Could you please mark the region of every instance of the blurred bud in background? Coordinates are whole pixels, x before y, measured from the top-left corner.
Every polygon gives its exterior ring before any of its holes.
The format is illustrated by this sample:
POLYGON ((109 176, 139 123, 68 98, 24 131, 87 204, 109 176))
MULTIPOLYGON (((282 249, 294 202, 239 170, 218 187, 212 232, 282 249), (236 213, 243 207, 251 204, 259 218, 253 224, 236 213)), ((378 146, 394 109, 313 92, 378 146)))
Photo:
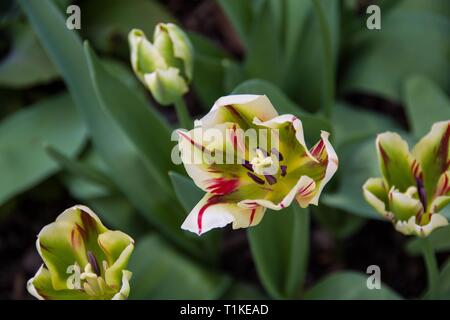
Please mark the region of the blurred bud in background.
POLYGON ((149 41, 143 31, 138 29, 133 29, 129 34, 129 42, 131 54, 131 62, 133 69, 137 76, 151 92, 155 100, 162 105, 171 105, 180 100, 183 95, 188 92, 188 85, 192 79, 193 73, 193 48, 186 34, 177 26, 171 23, 164 24, 160 23, 155 28, 153 39, 153 44, 149 41))

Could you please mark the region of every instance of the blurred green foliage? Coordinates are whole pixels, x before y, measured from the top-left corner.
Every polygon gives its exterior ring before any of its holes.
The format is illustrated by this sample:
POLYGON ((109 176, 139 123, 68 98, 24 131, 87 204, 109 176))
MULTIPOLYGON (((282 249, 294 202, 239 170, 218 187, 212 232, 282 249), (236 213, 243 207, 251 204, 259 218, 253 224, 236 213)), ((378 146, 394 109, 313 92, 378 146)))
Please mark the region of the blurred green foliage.
MULTIPOLYGON (((202 194, 179 166, 172 164, 170 134, 175 125, 168 122, 157 110, 131 72, 128 60, 127 34, 131 28, 139 28, 151 35, 156 22, 178 21, 163 4, 154 0, 78 0, 82 13, 82 31, 70 31, 65 26, 65 8, 70 1, 19 0, 3 2, 0 14, 0 32, 5 35, 0 46, 0 117, 0 206, 56 173, 74 198, 90 206, 112 227, 126 231, 138 241, 129 269, 133 272, 131 297, 138 299, 164 298, 203 299, 274 298, 341 299, 374 298, 396 299, 400 296, 383 284, 383 290, 366 290, 366 277, 358 273, 341 272, 328 276, 309 288, 303 288, 308 261, 310 216, 339 239, 351 236, 363 226, 366 219, 379 219, 362 198, 361 187, 367 178, 378 174, 374 142, 375 135, 386 130, 405 131, 401 134, 414 140, 423 135, 435 121, 450 119, 450 32, 450 11, 447 0, 403 0, 381 1, 382 30, 368 30, 365 26, 366 15, 358 13, 356 1, 321 0, 319 8, 308 0, 216 0, 217 5, 224 11, 243 49, 243 59, 237 58, 212 39, 191 31, 189 35, 195 49, 195 69, 192 89, 202 110, 207 111, 217 98, 232 93, 266 94, 281 113, 293 113, 303 120, 307 145, 313 146, 322 130, 330 131, 340 159, 338 175, 322 197, 322 205, 312 210, 291 208, 282 213, 269 212, 260 225, 248 231, 251 252, 264 292, 221 270, 222 231, 215 230, 200 239, 181 230, 180 225, 202 194), (357 105, 351 97, 355 94, 373 96, 390 108, 388 112, 377 104, 373 109, 357 105), (327 94, 332 99, 330 115, 324 110, 327 94), (405 115, 401 122, 389 114, 398 112, 401 107, 405 115), (327 64, 327 45, 330 50, 331 64, 327 64), (333 89, 323 85, 332 80, 333 89)), ((434 232, 430 239, 437 250, 449 250, 448 227, 434 232)), ((450 282, 448 263, 442 270, 440 291, 443 297, 448 297, 450 282)), ((418 245, 412 241, 407 249, 413 254, 418 253, 418 245)))

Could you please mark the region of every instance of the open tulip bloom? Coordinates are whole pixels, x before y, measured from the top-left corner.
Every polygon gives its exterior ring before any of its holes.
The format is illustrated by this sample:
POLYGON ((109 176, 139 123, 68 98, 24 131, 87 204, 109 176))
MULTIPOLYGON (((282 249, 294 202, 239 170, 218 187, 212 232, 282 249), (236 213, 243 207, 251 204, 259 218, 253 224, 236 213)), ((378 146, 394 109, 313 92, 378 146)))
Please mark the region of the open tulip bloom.
POLYGON ((420 140, 410 153, 406 142, 396 133, 387 132, 379 135, 376 141, 376 145, 381 171, 384 178, 370 178, 363 186, 364 195, 367 201, 381 214, 394 223, 396 230, 407 235, 414 234, 420 236, 427 236, 436 228, 447 225, 448 221, 443 215, 438 214, 450 201, 450 173, 449 169, 450 161, 450 121, 443 121, 433 125, 430 132, 420 140))
POLYGON ((301 207, 306 207, 310 204, 317 205, 321 191, 337 170, 338 158, 328 139, 329 133, 322 131, 321 139, 309 150, 305 143, 301 119, 289 114, 280 116, 265 95, 231 95, 218 99, 208 114, 199 121, 192 131, 179 130, 179 147, 182 160, 187 172, 198 187, 205 191, 205 195, 190 213, 181 227, 199 235, 215 228, 223 227, 231 223, 234 229, 257 225, 262 219, 266 209, 279 210, 289 206, 295 198, 301 207))
POLYGON ((36 244, 38 251, 44 262, 34 277, 28 281, 27 287, 29 292, 38 299, 49 300, 74 300, 109 299, 117 300, 126 299, 130 291, 129 282, 132 272, 125 270, 130 256, 134 248, 134 240, 122 232, 109 230, 102 224, 100 220, 89 208, 82 206, 75 206, 66 210, 52 223, 44 227, 39 234, 36 244))

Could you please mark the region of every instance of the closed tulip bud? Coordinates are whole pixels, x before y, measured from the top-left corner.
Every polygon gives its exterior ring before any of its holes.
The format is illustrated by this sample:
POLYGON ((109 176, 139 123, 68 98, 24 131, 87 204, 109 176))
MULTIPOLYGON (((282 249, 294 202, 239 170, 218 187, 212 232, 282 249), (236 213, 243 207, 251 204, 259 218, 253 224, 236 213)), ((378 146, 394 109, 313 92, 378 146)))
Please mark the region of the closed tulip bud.
POLYGON ((153 38, 153 44, 148 40, 143 31, 134 28, 129 35, 129 41, 131 52, 131 62, 134 72, 144 85, 149 89, 156 101, 162 105, 172 105, 188 92, 188 85, 192 79, 193 73, 193 51, 192 46, 186 34, 178 27, 171 23, 165 24, 161 23, 156 26, 153 38))

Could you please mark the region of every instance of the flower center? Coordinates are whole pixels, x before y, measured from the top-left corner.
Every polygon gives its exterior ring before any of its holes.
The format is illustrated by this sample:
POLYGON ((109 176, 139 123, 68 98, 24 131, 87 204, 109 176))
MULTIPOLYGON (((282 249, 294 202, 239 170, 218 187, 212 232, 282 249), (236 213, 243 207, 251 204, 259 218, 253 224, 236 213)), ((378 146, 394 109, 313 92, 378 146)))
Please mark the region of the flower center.
MULTIPOLYGON (((67 268, 67 273, 71 275, 67 278, 66 283, 68 289, 73 290, 81 290, 87 293, 88 295, 99 298, 104 297, 108 297, 112 293, 110 287, 106 283, 104 279, 101 275, 101 271, 99 266, 92 252, 88 251, 87 255, 89 261, 86 265, 83 271, 77 262, 67 268)), ((105 273, 108 266, 107 261, 103 261, 102 266, 105 273)))
POLYGON ((260 149, 256 149, 256 157, 253 158, 250 162, 255 173, 262 175, 264 175, 264 169, 266 169, 272 166, 273 165, 273 161, 271 157, 269 156, 265 156, 265 155, 260 149))

